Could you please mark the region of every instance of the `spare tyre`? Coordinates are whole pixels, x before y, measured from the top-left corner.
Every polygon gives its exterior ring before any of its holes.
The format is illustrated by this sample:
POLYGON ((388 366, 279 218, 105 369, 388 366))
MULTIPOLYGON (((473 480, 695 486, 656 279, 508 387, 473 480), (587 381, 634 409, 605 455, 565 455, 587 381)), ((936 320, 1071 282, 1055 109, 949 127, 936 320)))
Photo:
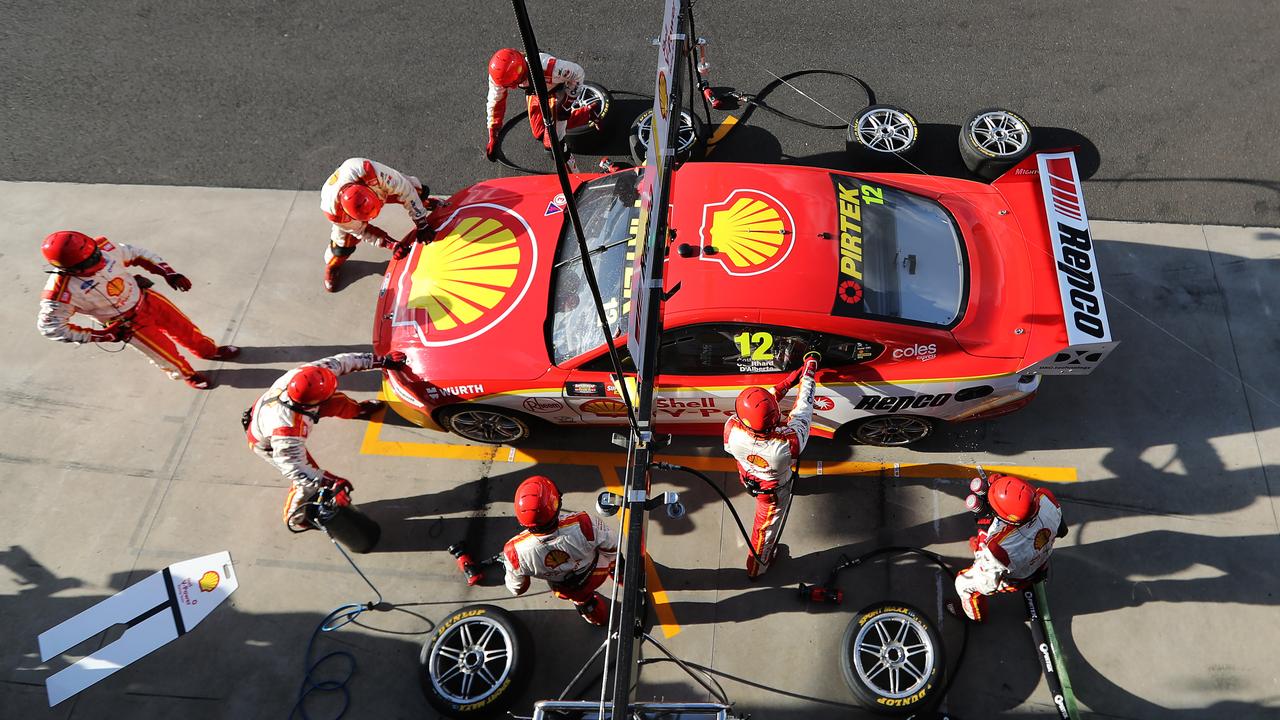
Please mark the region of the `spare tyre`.
MULTIPOLYGON (((700 150, 705 139, 704 122, 696 115, 682 109, 675 146, 675 159, 677 164, 686 162, 700 150)), ((650 142, 652 108, 641 113, 633 122, 630 129, 629 138, 632 159, 638 167, 645 164, 650 142)))
POLYGON ((1032 150, 1032 127, 1021 115, 1001 108, 987 108, 978 111, 968 118, 961 127, 958 142, 960 154, 967 168, 975 174, 989 181, 996 179, 1029 155, 1032 150))
POLYGON ((844 677, 856 699, 868 708, 884 714, 903 715, 919 713, 932 707, 940 698, 945 665, 942 643, 933 623, 918 610, 904 603, 882 602, 867 607, 857 614, 846 630, 841 646, 841 666, 844 677))
POLYGON ((522 691, 532 672, 534 662, 533 646, 526 629, 510 612, 491 605, 473 605, 459 609, 441 622, 420 652, 419 676, 422 689, 428 703, 439 712, 451 718, 481 718, 497 715, 507 710, 522 691))

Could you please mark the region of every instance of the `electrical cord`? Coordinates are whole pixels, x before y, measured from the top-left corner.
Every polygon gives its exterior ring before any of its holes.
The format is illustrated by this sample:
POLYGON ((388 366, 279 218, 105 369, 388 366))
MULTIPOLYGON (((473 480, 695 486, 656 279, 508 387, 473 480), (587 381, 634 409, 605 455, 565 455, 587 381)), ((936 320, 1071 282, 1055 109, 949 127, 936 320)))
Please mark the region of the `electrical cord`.
POLYGON ((340 692, 343 699, 341 707, 330 720, 341 720, 350 708, 351 697, 348 685, 358 669, 358 664, 353 654, 345 650, 333 650, 312 662, 316 641, 324 633, 332 632, 353 623, 367 629, 395 634, 423 634, 434 629, 434 623, 423 616, 385 601, 381 592, 369 579, 318 518, 316 523, 355 571, 376 595, 376 600, 364 603, 349 603, 337 607, 322 619, 310 636, 304 656, 304 673, 296 700, 288 719, 313 720, 305 706, 307 698, 314 692, 340 692), (428 623, 428 629, 418 633, 407 633, 381 630, 357 622, 361 614, 371 610, 381 612, 400 611, 417 617, 428 623), (333 679, 317 680, 316 676, 321 667, 335 658, 344 658, 348 663, 345 674, 333 679))
POLYGON ((756 561, 764 564, 754 547, 750 537, 740 517, 726 493, 712 480, 708 476, 697 470, 686 466, 665 462, 654 462, 653 467, 657 469, 687 472, 701 479, 717 493, 728 508, 746 544, 749 551, 756 561))

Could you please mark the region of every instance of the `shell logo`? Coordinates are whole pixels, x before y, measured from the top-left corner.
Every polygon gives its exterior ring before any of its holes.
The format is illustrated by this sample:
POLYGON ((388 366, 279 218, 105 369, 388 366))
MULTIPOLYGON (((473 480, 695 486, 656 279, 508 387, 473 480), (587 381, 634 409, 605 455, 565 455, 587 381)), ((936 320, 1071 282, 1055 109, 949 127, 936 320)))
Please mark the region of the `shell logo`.
POLYGON ((749 276, 766 272, 778 266, 788 257, 794 243, 794 221, 789 211, 779 200, 764 192, 752 189, 735 189, 723 202, 704 205, 700 239, 703 247, 713 247, 716 252, 709 255, 704 252, 699 259, 719 263, 730 275, 749 276))
POLYGON ((1035 550, 1040 550, 1048 544, 1052 533, 1048 528, 1043 528, 1038 531, 1034 537, 1033 544, 1035 550))
POLYGON ((547 568, 551 569, 555 569, 567 562, 571 560, 570 556, 564 550, 558 549, 552 549, 544 558, 544 563, 547 568))
POLYGON ((106 285, 106 292, 111 297, 117 297, 125 290, 125 281, 123 277, 114 277, 106 285))
POLYGON ((462 207, 438 229, 436 240, 424 246, 415 259, 406 306, 417 324, 424 346, 445 346, 471 339, 494 327, 517 306, 531 285, 538 254, 532 230, 522 217, 502 206, 484 203, 462 207))
POLYGON ((749 464, 762 469, 768 467, 768 460, 757 454, 751 454, 745 459, 749 464))
POLYGON ((211 592, 219 585, 220 577, 216 571, 206 571, 201 577, 198 582, 198 586, 202 592, 211 592))
POLYGON ((612 399, 595 399, 584 403, 578 408, 583 412, 605 417, 623 417, 627 415, 627 405, 621 401, 612 399))

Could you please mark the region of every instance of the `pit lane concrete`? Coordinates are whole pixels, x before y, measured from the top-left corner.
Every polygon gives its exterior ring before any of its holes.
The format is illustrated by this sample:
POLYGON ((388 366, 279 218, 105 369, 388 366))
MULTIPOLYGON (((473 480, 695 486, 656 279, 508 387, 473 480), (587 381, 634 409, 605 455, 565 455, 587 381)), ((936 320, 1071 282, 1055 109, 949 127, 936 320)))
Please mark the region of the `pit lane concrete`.
MULTIPOLYGON (((328 296, 318 282, 327 228, 311 192, 0 182, 0 230, 10 281, 0 347, 0 457, 5 477, 0 486, 0 715, 6 718, 285 717, 302 680, 302 654, 315 624, 336 605, 373 598, 321 535, 290 536, 280 525, 281 478, 245 449, 238 415, 279 373, 299 362, 366 345, 383 254, 363 246, 350 265, 349 287, 328 296), (157 250, 196 284, 176 302, 213 337, 245 347, 241 361, 211 366, 219 387, 203 394, 168 380, 130 349, 119 355, 47 342, 33 328, 43 273, 37 240, 56 227, 79 227, 157 250), (230 549, 242 584, 235 595, 196 630, 55 709, 47 709, 41 681, 66 662, 39 663, 35 635, 172 561, 230 549)), ((687 660, 712 667, 739 708, 758 718, 871 717, 853 709, 835 660, 840 636, 856 609, 883 598, 905 599, 935 616, 942 579, 915 562, 879 563, 843 575, 844 606, 806 606, 795 600, 794 584, 822 579, 839 557, 886 544, 916 544, 943 553, 959 568, 971 526, 963 507, 965 464, 1074 468, 1075 482, 1055 483, 1072 529, 1055 556, 1050 596, 1077 693, 1095 718, 1264 718, 1280 712, 1274 654, 1280 581, 1272 569, 1280 546, 1273 478, 1280 455, 1275 332, 1277 232, 1263 229, 1096 222, 1095 232, 1113 330, 1124 344, 1092 377, 1046 379, 1039 399, 1015 416, 956 428, 913 450, 891 451, 814 441, 808 461, 868 463, 862 474, 826 472, 803 480, 784 539, 789 553, 759 585, 746 582, 741 567, 745 551, 719 499, 692 479, 660 473, 659 489, 680 489, 691 514, 651 523, 650 550, 670 618, 654 635, 687 660), (893 472, 893 463, 939 463, 936 473, 893 472)), ((457 439, 386 420, 381 426, 331 420, 319 425, 310 447, 323 465, 355 480, 357 502, 385 528, 379 551, 358 560, 388 600, 435 621, 462 605, 488 601, 516 611, 533 631, 541 659, 527 700, 556 694, 601 637, 543 591, 514 600, 493 580, 468 589, 444 548, 463 537, 477 554, 492 554, 514 530, 509 497, 516 483, 535 469, 554 476, 567 491, 566 506, 586 508, 602 484, 617 480, 621 462, 587 454, 608 452, 607 431, 562 432, 520 450, 469 450, 457 439)), ((1047 717, 1051 711, 1016 597, 995 600, 990 624, 976 629, 947 705, 959 717, 1047 717)), ((321 649, 349 649, 358 657, 350 718, 433 718, 416 685, 415 662, 420 637, 351 627, 321 640, 321 649)), ((669 664, 653 664, 642 674, 642 697, 705 698, 669 664)), ((365 615, 369 627, 408 633, 427 630, 427 622, 404 613, 365 615)), ((711 441, 685 439, 668 454, 711 464, 721 453, 711 441)), ((343 382, 358 397, 373 397, 377 375, 364 373, 343 382)), ((745 515, 751 505, 727 472, 712 471, 745 515)), ((318 699, 313 717, 326 717, 335 698, 318 699)), ((950 654, 958 626, 943 617, 950 654)))

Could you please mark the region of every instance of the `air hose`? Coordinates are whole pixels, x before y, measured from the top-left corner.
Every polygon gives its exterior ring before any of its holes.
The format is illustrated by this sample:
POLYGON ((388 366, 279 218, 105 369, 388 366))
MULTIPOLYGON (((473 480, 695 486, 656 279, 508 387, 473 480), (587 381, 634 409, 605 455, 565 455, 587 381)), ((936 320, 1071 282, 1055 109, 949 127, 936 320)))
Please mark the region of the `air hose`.
POLYGON ((665 462, 656 462, 651 465, 657 469, 677 471, 683 471, 701 479, 717 493, 725 503, 734 519, 751 555, 759 562, 763 563, 753 546, 750 536, 732 503, 726 493, 712 480, 706 475, 699 471, 689 467, 665 462))

